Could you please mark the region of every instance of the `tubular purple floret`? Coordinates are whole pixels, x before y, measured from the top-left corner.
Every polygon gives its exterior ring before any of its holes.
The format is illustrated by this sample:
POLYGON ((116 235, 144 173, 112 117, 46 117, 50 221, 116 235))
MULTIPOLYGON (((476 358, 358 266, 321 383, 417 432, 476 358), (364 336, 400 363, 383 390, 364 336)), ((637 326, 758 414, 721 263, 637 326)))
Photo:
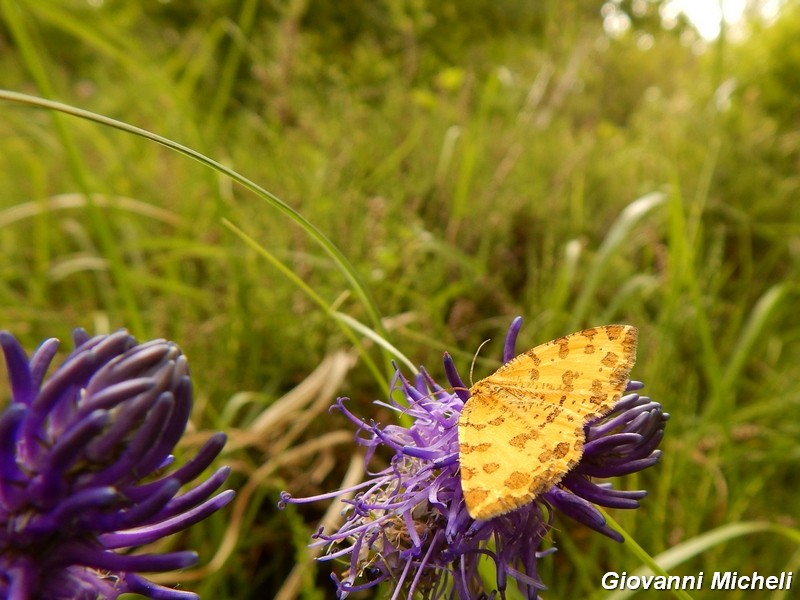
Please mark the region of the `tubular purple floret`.
POLYGON ((660 413, 660 405, 645 397, 639 397, 637 394, 635 399, 643 401, 638 405, 633 405, 626 409, 621 410, 617 407, 609 414, 594 423, 590 424, 587 430, 587 440, 591 441, 621 428, 632 430, 629 426, 632 420, 638 416, 647 414, 653 412, 660 413))
POLYGON ((521 316, 517 316, 512 321, 506 336, 503 351, 502 360, 504 365, 516 356, 516 344, 519 332, 523 323, 523 320, 521 316))
POLYGON ((138 396, 142 396, 156 389, 156 382, 150 377, 140 377, 116 383, 114 383, 91 394, 87 392, 76 412, 76 416, 80 417, 94 410, 100 409, 109 410, 138 396))
POLYGON ((652 408, 647 415, 646 423, 643 424, 641 433, 649 440, 656 436, 663 434, 665 425, 669 418, 669 414, 663 413, 656 408, 652 408))
MULTIPOLYGON (((143 422, 139 423, 133 422, 129 413, 125 412, 117 415, 117 421, 127 423, 129 428, 133 430, 133 434, 129 441, 124 445, 116 460, 105 468, 88 475, 94 485, 127 485, 139 479, 152 471, 156 464, 163 460, 169 449, 165 450, 157 443, 166 425, 166 419, 173 407, 172 396, 168 393, 164 393, 159 398, 148 413, 143 422), (153 459, 152 453, 163 452, 153 459), (146 457, 150 457, 149 461, 145 464, 146 457)), ((119 446, 112 446, 108 451, 112 452, 119 446)))
MULTIPOLYGON (((148 544, 169 535, 177 533, 206 518, 229 503, 235 495, 234 490, 226 490, 181 514, 155 522, 141 524, 137 527, 113 533, 102 534, 97 538, 107 549, 117 549, 148 544)), ((164 515, 159 514, 159 520, 164 515)))
POLYGON ((110 486, 104 487, 95 487, 75 492, 65 499, 48 515, 42 515, 48 517, 48 527, 58 529, 70 527, 75 520, 83 521, 92 518, 94 511, 111 506, 121 498, 117 489, 110 486))
POLYGON ((657 454, 660 456, 660 451, 656 449, 660 444, 664 435, 663 425, 662 428, 654 431, 647 437, 645 442, 638 448, 638 457, 651 457, 657 454))
POLYGON ((133 470, 136 480, 156 469, 172 451, 183 432, 188 421, 188 411, 180 411, 181 407, 171 391, 166 391, 161 393, 144 421, 128 444, 128 451, 134 461, 133 470), (184 413, 176 415, 179 411, 184 413))
POLYGON ((206 441, 194 457, 171 474, 170 477, 177 479, 183 484, 193 480, 203 472, 219 454, 222 450, 228 437, 222 432, 217 432, 206 441))
POLYGON ((36 390, 29 367, 27 356, 18 341, 8 331, 0 331, 0 345, 3 351, 10 382, 13 402, 29 405, 35 396, 36 390))
POLYGON ((453 391, 439 385, 428 372, 424 367, 420 367, 420 371, 414 379, 418 388, 425 396, 425 400, 430 404, 434 401, 445 402, 450 402, 453 391))
POLYGON ((79 421, 72 423, 70 427, 59 436, 56 442, 49 451, 42 469, 46 469, 45 473, 46 477, 50 475, 56 476, 71 467, 74 462, 79 459, 89 441, 111 421, 111 414, 105 410, 95 410, 79 421))
POLYGON ((605 535, 616 541, 621 542, 623 539, 621 535, 607 525, 605 519, 595 506, 578 496, 567 492, 556 486, 544 494, 545 499, 555 508, 564 514, 605 535))
POLYGON ((177 590, 159 585, 135 574, 129 574, 124 578, 130 592, 146 596, 154 600, 198 600, 199 596, 193 592, 182 590, 177 590))
POLYGON ((98 531, 117 531, 132 528, 148 522, 153 516, 158 516, 168 502, 173 498, 180 488, 180 483, 175 480, 168 480, 157 492, 150 497, 129 507, 125 510, 103 515, 98 515, 94 521, 95 526, 98 531))
POLYGON ((123 406, 110 409, 114 415, 114 419, 110 426, 88 444, 86 448, 86 459, 102 462, 119 446, 126 444, 126 439, 130 438, 132 432, 142 421, 147 419, 150 412, 160 395, 160 390, 154 386, 139 395, 120 400, 123 406))
POLYGON ((79 564, 98 569, 127 572, 127 571, 162 572, 186 568, 195 564, 198 559, 197 553, 192 551, 182 551, 159 554, 121 554, 109 551, 104 548, 77 540, 63 544, 54 550, 51 562, 57 565, 62 564, 79 564))
MULTIPOLYGON (((420 366, 419 371, 414 375, 412 387, 420 394, 420 401, 423 397, 430 396, 435 396, 441 389, 425 370, 424 367, 420 366)), ((400 371, 396 364, 394 365, 396 373, 400 371)))
POLYGON ((231 469, 229 466, 223 466, 218 469, 207 479, 190 490, 172 499, 166 507, 162 510, 161 517, 165 518, 180 514, 198 505, 203 502, 215 492, 226 480, 230 473, 231 469))
POLYGON ((73 345, 76 349, 91 341, 92 337, 86 332, 86 330, 80 327, 75 327, 72 332, 72 337, 73 345))
POLYGON ((192 384, 189 371, 188 360, 182 353, 174 359, 175 367, 172 380, 169 387, 180 388, 183 386, 188 386, 188 393, 192 394, 191 387, 192 384))
POLYGON ((32 479, 28 493, 29 498, 36 504, 38 509, 47 511, 54 507, 60 500, 68 485, 65 472, 72 467, 79 458, 83 447, 88 439, 100 430, 110 420, 107 411, 96 411, 77 425, 54 445, 49 454, 42 457, 37 468, 39 475, 32 479))
POLYGON ((398 452, 402 452, 404 445, 396 443, 392 436, 386 434, 385 430, 381 430, 374 421, 370 421, 368 428, 373 434, 375 436, 387 446, 398 452))
POLYGON ((639 390, 645 387, 643 382, 636 380, 629 380, 626 387, 625 392, 634 392, 639 390))
MULTIPOLYGON (((360 489, 374 485, 373 480, 367 480, 351 487, 304 498, 294 498, 289 492, 283 491, 279 494, 281 503, 286 504, 305 504, 338 498, 344 494, 353 492, 360 489)), ((285 507, 279 504, 280 509, 285 507)))
MULTIPOLYGON (((64 368, 67 373, 72 372, 74 362, 79 363, 87 357, 91 357, 91 361, 96 363, 98 369, 103 365, 124 353, 136 345, 135 339, 126 331, 119 330, 108 335, 100 335, 91 338, 81 345, 76 347, 67 357, 64 362, 59 368, 59 372, 64 368)), ((50 378, 50 382, 56 378, 57 372, 50 378)))
MULTIPOLYGON (((46 374, 58 350, 60 343, 58 339, 54 338, 50 338, 43 341, 31 356, 28 366, 30 372, 34 395, 39 388, 40 390, 46 374)), ((20 348, 24 354, 24 349, 20 348)))
POLYGON ((642 490, 637 491, 619 490, 615 490, 610 487, 604 487, 594 483, 586 478, 570 474, 565 477, 561 483, 565 487, 574 494, 583 498, 593 503, 610 508, 629 509, 634 509, 640 506, 639 500, 647 495, 647 492, 642 490))
POLYGON ((445 374, 448 381, 452 387, 454 392, 462 402, 462 404, 470 398, 469 389, 464 383, 460 376, 453 360, 449 353, 445 352, 443 360, 445 374))
POLYGON ((437 448, 420 448, 410 445, 403 445, 398 451, 402 452, 406 456, 430 461, 435 459, 439 456, 440 452, 437 448))
MULTIPOLYGON (((394 379, 399 381, 402 391, 410 401, 409 404, 414 405, 422 401, 426 394, 418 389, 415 385, 412 385, 400 371, 396 369, 394 379)), ((392 399, 393 402, 396 406, 396 402, 392 399)))
POLYGON ((30 411, 26 421, 23 436, 26 447, 30 452, 43 452, 43 449, 38 448, 37 438, 46 420, 56 404, 64 400, 71 401, 76 391, 83 387, 96 366, 97 360, 93 352, 89 352, 76 356, 73 360, 65 362, 46 383, 30 405, 30 411))
POLYGON ((349 420, 357 427, 357 433, 363 429, 368 428, 365 422, 346 408, 345 403, 350 398, 342 397, 336 398, 335 404, 331 406, 331 411, 338 409, 349 420))
POLYGON ((647 423, 650 419, 651 413, 650 411, 637 411, 637 409, 632 409, 626 413, 630 417, 623 430, 624 432, 639 431, 644 431, 647 423))
POLYGON ((14 454, 17 447, 17 433, 24 421, 27 411, 24 405, 13 402, 0 413, 0 498, 4 503, 7 496, 16 495, 15 486, 6 484, 22 481, 24 476, 18 465, 14 454))
POLYGON ((226 435, 219 431, 208 439, 192 459, 165 477, 148 483, 129 488, 125 488, 133 498, 139 498, 146 497, 151 494, 168 479, 175 479, 185 484, 193 480, 206 469, 217 456, 226 443, 226 435))
POLYGON ((438 426, 444 428, 450 428, 457 422, 458 416, 458 411, 455 411, 450 408, 443 408, 452 402, 452 392, 447 392, 441 388, 431 379, 429 374, 422 368, 420 376, 424 378, 430 390, 436 390, 426 394, 422 392, 419 399, 414 401, 406 412, 414 414, 418 417, 422 416, 422 412, 435 421, 438 426), (440 394, 447 394, 443 400, 440 394))
POLYGON ((582 470, 583 474, 593 477, 604 478, 624 476, 647 468, 657 463, 661 453, 657 450, 654 454, 647 458, 611 465, 607 464, 599 465, 587 465, 582 470))
POLYGON ((616 452, 629 450, 642 442, 645 438, 640 433, 616 433, 597 438, 584 444, 584 456, 589 457, 593 457, 599 454, 616 452))
POLYGON ((179 350, 175 344, 161 340, 152 340, 137 346, 128 347, 123 354, 114 355, 109 361, 104 361, 103 366, 98 369, 86 389, 87 394, 92 394, 114 383, 142 376, 148 376, 161 379, 158 383, 162 385, 169 385, 169 374, 174 365, 174 360, 178 355, 179 350))

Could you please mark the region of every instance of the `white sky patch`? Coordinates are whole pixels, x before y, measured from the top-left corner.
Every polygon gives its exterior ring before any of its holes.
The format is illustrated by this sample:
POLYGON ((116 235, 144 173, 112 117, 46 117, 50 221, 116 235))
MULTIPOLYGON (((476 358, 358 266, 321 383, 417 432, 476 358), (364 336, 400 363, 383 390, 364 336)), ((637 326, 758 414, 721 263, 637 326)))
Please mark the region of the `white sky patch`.
MULTIPOLYGON (((665 0, 659 7, 662 25, 669 30, 676 26, 681 15, 689 19, 703 40, 712 41, 720 35, 723 23, 729 36, 739 38, 746 36, 747 30, 746 25, 748 18, 758 18, 768 23, 776 18, 786 0, 665 0)), ((630 29, 631 21, 627 14, 620 9, 621 0, 608 0, 601 9, 605 30, 613 37, 621 35, 630 29)), ((648 0, 634 0, 631 6, 634 13, 647 10, 648 0)))
POLYGON ((733 25, 740 21, 743 16, 746 5, 746 0, 669 0, 662 9, 668 14, 684 13, 692 22, 702 37, 708 40, 712 40, 719 36, 723 20, 728 25, 733 25))

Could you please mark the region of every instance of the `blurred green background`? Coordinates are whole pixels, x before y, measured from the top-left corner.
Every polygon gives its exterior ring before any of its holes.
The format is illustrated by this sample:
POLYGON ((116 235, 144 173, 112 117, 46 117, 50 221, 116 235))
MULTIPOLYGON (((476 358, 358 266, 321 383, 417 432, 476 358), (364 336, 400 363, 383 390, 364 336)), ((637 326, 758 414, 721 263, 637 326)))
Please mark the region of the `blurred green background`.
MULTIPOLYGON (((442 351, 450 350, 463 374, 482 340, 492 338, 475 367, 475 380, 496 368, 505 329, 515 314, 526 318, 519 345, 526 348, 589 325, 622 322, 640 327, 640 349, 634 375, 671 415, 660 465, 614 485, 651 491, 640 510, 613 514, 651 556, 696 540, 698 548, 680 551, 673 574, 730 570, 771 574, 800 569, 798 514, 800 467, 800 321, 797 314, 800 239, 800 2, 788 1, 766 17, 761 11, 776 3, 747 3, 742 19, 708 40, 668 1, 348 0, 343 2, 223 0, 154 1, 0 0, 0 88, 62 102, 157 133, 219 162, 279 197, 333 243, 339 255, 296 217, 214 169, 129 132, 3 98, 0 104, 0 322, 32 349, 45 337, 67 339, 76 325, 95 333, 126 327, 141 339, 166 336, 183 346, 193 370, 197 401, 188 448, 219 428, 232 436, 223 460, 233 466, 237 504, 171 543, 196 546, 206 567, 167 578, 210 598, 333 598, 329 565, 310 565, 304 548, 328 504, 277 511, 279 490, 308 495, 339 487, 355 448, 345 418, 326 409, 336 395, 349 395, 362 415, 388 420, 370 401, 387 396, 388 353, 345 321, 354 318, 440 377, 442 351)), ((553 535, 560 552, 540 561, 548 598, 604 598, 599 579, 606 570, 634 572, 641 564, 629 549, 561 519, 553 535)), ((753 597, 736 590, 726 598, 753 597)))

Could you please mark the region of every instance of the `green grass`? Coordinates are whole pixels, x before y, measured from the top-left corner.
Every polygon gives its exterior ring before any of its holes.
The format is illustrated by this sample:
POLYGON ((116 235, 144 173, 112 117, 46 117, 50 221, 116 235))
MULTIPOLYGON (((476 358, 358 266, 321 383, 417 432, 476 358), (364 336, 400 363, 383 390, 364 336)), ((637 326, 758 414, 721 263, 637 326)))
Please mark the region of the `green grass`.
MULTIPOLYGON (((800 224, 797 135, 758 103, 759 80, 737 89, 726 108, 710 84, 734 77, 746 49, 720 45, 700 57, 663 32, 649 52, 638 49, 634 36, 600 43, 598 24, 587 18, 558 36, 540 34, 561 21, 557 2, 516 29, 494 13, 490 33, 471 21, 459 29, 425 3, 383 3, 354 36, 347 37, 323 11, 297 1, 269 11, 257 2, 103 6, 60 0, 23 4, 1 1, 0 64, 5 92, 0 95, 0 303, 3 324, 32 349, 44 337, 67 339, 73 326, 99 333, 125 326, 141 339, 166 336, 182 345, 192 365, 197 398, 189 449, 210 430, 224 429, 232 438, 223 460, 234 467, 235 505, 175 541, 196 546, 206 567, 169 577, 208 598, 256 598, 282 587, 295 565, 304 565, 305 545, 328 506, 277 511, 278 491, 308 494, 339 487, 354 449, 346 421, 326 409, 337 395, 351 395, 362 414, 385 418, 370 401, 385 397, 389 357, 400 353, 438 376, 443 351, 450 351, 464 374, 482 340, 492 338, 474 367, 476 379, 492 371, 506 326, 517 313, 526 318, 519 346, 528 347, 587 325, 625 321, 641 328, 636 376, 671 415, 659 465, 618 485, 651 492, 638 511, 611 514, 648 556, 675 575, 728 570, 774 573, 798 569, 797 481, 799 469, 800 327, 796 315, 800 224)), ((646 562, 631 544, 616 544, 562 519, 554 535, 559 552, 540 561, 549 597, 607 598, 598 583, 605 570, 634 572, 646 562)), ((331 598, 327 566, 299 568, 290 579, 301 598, 331 598)))

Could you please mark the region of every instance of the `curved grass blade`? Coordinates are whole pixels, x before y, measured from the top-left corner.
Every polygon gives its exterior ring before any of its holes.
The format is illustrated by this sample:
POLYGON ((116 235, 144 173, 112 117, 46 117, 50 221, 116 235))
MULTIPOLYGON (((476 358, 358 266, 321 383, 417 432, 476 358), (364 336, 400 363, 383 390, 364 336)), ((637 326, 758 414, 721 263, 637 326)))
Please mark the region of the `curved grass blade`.
POLYGON ((378 308, 368 289, 355 268, 336 245, 328 239, 323 232, 301 214, 276 196, 246 177, 197 151, 172 140, 138 127, 95 113, 58 102, 21 93, 0 89, 0 99, 59 112, 90 121, 148 139, 196 161, 230 178, 267 202, 284 215, 292 220, 327 253, 345 277, 367 312, 372 326, 380 335, 385 335, 378 308))

